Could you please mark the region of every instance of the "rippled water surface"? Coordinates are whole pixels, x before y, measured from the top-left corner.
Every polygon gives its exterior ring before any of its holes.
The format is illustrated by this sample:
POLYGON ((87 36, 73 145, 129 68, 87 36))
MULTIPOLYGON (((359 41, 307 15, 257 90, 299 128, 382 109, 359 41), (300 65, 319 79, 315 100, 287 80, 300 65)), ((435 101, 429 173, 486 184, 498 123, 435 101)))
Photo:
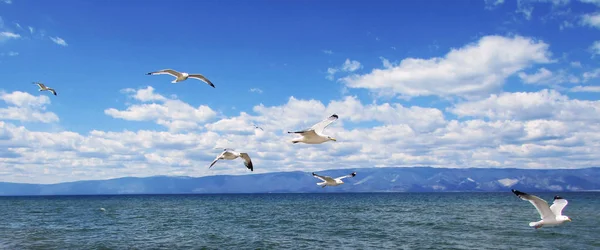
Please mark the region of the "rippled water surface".
MULTIPOLYGON (((163 195, 115 196, 0 197, 0 249, 172 249, 176 248, 193 249, 201 248, 216 249, 319 249, 331 247, 335 249, 593 249, 600 249, 600 193, 561 193, 570 202, 563 213, 574 221, 558 227, 550 227, 537 230, 528 227, 528 223, 540 219, 533 206, 508 193, 453 193, 295 194, 163 195)), ((551 202, 554 193, 537 193, 541 197, 551 202)))

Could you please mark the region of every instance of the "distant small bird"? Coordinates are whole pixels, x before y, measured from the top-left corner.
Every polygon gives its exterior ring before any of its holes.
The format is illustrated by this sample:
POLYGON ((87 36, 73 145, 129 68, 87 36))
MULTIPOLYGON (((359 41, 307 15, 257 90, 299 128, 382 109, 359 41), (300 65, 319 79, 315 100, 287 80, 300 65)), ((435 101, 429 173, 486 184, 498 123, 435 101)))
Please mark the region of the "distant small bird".
POLYGON ((106 210, 105 208, 100 208, 99 210, 103 212, 107 211, 106 210))
POLYGON ((512 189, 512 192, 520 198, 528 201, 533 204, 540 215, 541 220, 536 222, 530 222, 528 225, 537 229, 543 226, 556 226, 561 224, 567 221, 571 222, 571 219, 567 216, 562 216, 562 211, 568 203, 568 201, 559 196, 554 196, 553 204, 549 207, 547 202, 539 197, 522 192, 512 189))
POLYGON ((56 97, 57 94, 55 90, 51 88, 46 87, 43 83, 38 82, 34 82, 31 84, 37 84, 39 87, 40 88, 39 91, 48 91, 52 92, 56 97))
POLYGON ((348 175, 336 178, 335 179, 328 176, 323 176, 316 174, 313 171, 312 175, 317 178, 323 181, 323 182, 316 184, 324 188, 327 186, 338 186, 345 183, 341 180, 345 178, 350 178, 356 176, 356 172, 354 172, 348 175))
POLYGON ((215 86, 212 82, 202 75, 200 74, 189 74, 184 72, 180 72, 170 69, 165 69, 154 72, 147 73, 147 75, 158 75, 165 74, 173 76, 177 78, 170 83, 175 83, 183 81, 189 79, 187 78, 192 78, 204 81, 206 83, 212 87, 215 88, 215 86))
POLYGON ((299 134, 303 137, 296 138, 291 141, 294 143, 302 142, 308 144, 320 144, 330 140, 337 141, 336 139, 326 135, 322 134, 325 128, 338 119, 338 115, 334 114, 328 118, 314 125, 310 128, 305 130, 293 132, 287 132, 290 133, 294 133, 299 134))
POLYGON ((253 165, 251 159, 247 153, 239 153, 231 149, 226 148, 220 155, 216 157, 214 161, 210 164, 209 169, 219 160, 223 159, 228 160, 233 160, 239 157, 241 157, 244 161, 244 165, 253 172, 253 165))
POLYGON ((256 126, 258 125, 253 124, 253 127, 254 125, 255 129, 259 129, 263 131, 264 131, 262 127, 256 126))

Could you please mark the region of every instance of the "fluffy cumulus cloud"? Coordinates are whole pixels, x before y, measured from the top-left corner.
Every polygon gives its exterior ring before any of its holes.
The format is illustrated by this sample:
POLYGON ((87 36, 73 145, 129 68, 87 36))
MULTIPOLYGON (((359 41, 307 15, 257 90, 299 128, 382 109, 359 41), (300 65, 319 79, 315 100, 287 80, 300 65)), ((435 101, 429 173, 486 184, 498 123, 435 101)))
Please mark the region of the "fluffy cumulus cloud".
POLYGON ((381 94, 386 93, 393 93, 404 96, 454 96, 473 97, 484 96, 499 90, 507 78, 512 75, 536 64, 545 64, 553 62, 548 44, 530 38, 519 36, 510 37, 496 36, 484 36, 476 42, 457 49, 453 49, 443 57, 429 58, 431 59, 411 58, 403 59, 397 66, 380 69, 375 69, 364 75, 357 74, 346 77, 341 80, 350 88, 361 88, 370 90, 381 94))
POLYGON ((49 97, 44 95, 34 96, 25 92, 16 91, 11 93, 0 92, 0 98, 6 105, 6 107, 0 107, 0 117, 4 120, 12 120, 24 122, 34 122, 49 123, 58 122, 59 120, 58 116, 52 112, 46 111, 46 108, 51 102, 49 97))
POLYGON ((455 120, 437 108, 402 105, 398 103, 365 103, 355 96, 347 96, 327 102, 291 97, 283 104, 274 106, 256 105, 250 111, 228 116, 218 115, 206 106, 195 107, 180 100, 165 97, 150 87, 138 89, 126 89, 122 91, 135 103, 123 110, 109 108, 104 111, 108 116, 133 122, 147 122, 165 125, 165 130, 109 131, 94 130, 82 133, 68 131, 44 132, 33 130, 18 121, 57 122, 56 114, 43 111, 52 104, 47 96, 33 96, 23 92, 2 93, 1 98, 8 107, 3 109, 0 118, 0 181, 37 182, 45 183, 86 179, 102 179, 127 176, 176 175, 201 176, 219 174, 249 174, 241 161, 223 161, 211 169, 207 167, 223 147, 233 148, 251 154, 255 167, 254 173, 303 170, 314 171, 323 169, 340 168, 414 166, 460 167, 576 168, 592 166, 600 160, 600 155, 593 149, 600 146, 600 101, 587 101, 572 99, 553 90, 499 94, 480 100, 463 101, 446 110, 460 118, 455 120), (287 131, 307 128, 334 113, 341 118, 326 129, 326 133, 339 140, 318 145, 293 144, 287 131), (11 108, 21 109, 10 115, 4 115, 11 108), (254 125, 260 126, 263 130, 255 129, 254 125), (176 123, 189 124, 181 127, 176 123))
POLYGON ((361 63, 355 60, 350 60, 348 57, 340 67, 328 68, 327 71, 327 76, 326 78, 330 80, 334 80, 334 75, 339 72, 353 72, 358 70, 362 68, 363 66, 361 63))
POLYGON ((137 90, 130 89, 126 89, 121 92, 129 94, 131 98, 142 103, 130 105, 126 110, 120 110, 113 108, 105 109, 105 114, 112 117, 132 121, 153 121, 157 124, 167 127, 170 131, 189 130, 198 129, 200 123, 203 123, 215 117, 218 114, 209 107, 205 105, 194 107, 180 100, 167 98, 159 94, 154 93, 154 89, 150 86, 146 88, 137 90))
POLYGON ((585 14, 581 17, 581 23, 582 25, 596 28, 600 29, 600 12, 595 12, 597 13, 585 14))

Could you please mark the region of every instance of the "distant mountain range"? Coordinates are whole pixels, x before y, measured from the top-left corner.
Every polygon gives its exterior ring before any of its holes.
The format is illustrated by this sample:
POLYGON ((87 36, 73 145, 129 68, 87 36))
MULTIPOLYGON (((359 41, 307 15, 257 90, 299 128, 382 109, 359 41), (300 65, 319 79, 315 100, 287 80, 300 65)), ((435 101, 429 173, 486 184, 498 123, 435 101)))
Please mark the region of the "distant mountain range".
POLYGON ((89 195, 112 194, 179 194, 202 193, 298 193, 321 192, 442 192, 507 191, 513 188, 528 192, 559 191, 600 191, 600 168, 546 170, 530 169, 486 169, 480 168, 458 169, 422 167, 404 167, 402 168, 369 168, 319 171, 319 174, 337 177, 357 171, 356 177, 345 179, 346 183, 340 186, 322 188, 316 185, 319 180, 313 177, 310 172, 283 172, 260 174, 208 176, 204 177, 188 177, 158 176, 141 178, 129 177, 105 180, 82 181, 54 184, 25 184, 0 182, 0 196, 29 195, 89 195))

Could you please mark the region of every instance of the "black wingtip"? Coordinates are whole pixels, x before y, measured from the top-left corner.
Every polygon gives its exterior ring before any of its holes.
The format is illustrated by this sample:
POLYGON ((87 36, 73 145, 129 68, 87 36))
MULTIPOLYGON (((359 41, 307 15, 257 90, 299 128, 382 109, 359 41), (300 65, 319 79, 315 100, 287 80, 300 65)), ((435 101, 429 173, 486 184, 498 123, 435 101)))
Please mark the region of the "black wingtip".
POLYGON ((146 75, 152 75, 152 73, 146 73, 146 75))
POLYGON ((510 190, 514 193, 514 194, 518 196, 522 195, 526 195, 527 194, 520 191, 513 189, 510 190))
POLYGON ((313 171, 312 175, 315 176, 316 175, 313 171))
POLYGON ((333 114, 331 117, 339 118, 337 114, 333 114))
POLYGON ((354 172, 350 175, 352 175, 352 177, 356 176, 356 172, 354 172))
POLYGON ((563 199, 565 198, 561 198, 563 197, 556 195, 558 196, 554 196, 554 200, 563 199))

